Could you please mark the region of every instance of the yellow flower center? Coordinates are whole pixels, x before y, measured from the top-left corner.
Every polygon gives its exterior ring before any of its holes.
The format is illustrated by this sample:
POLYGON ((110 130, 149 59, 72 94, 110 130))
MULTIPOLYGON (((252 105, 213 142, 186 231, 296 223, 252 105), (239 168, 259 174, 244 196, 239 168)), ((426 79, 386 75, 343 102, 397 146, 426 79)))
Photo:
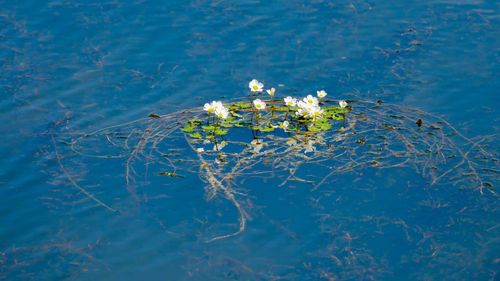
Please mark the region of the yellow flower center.
POLYGON ((258 86, 256 85, 254 85, 253 88, 253 90, 258 90, 258 86))

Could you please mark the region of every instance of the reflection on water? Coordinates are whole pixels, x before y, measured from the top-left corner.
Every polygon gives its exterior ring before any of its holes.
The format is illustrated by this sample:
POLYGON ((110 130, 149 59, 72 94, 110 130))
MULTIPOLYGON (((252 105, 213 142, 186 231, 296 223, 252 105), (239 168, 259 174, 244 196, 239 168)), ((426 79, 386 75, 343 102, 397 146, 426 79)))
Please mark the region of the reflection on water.
MULTIPOLYGON (((456 158, 449 158, 441 169, 452 168, 456 178, 434 186, 428 175, 436 172, 431 167, 425 172, 412 166, 386 168, 364 167, 331 177, 314 191, 308 182, 288 181, 279 176, 262 176, 252 169, 232 183, 248 217, 245 231, 236 236, 206 244, 207 239, 238 229, 239 216, 233 204, 220 195, 207 202, 206 184, 193 162, 197 157, 181 138, 166 143, 180 151, 161 150, 172 161, 181 160, 183 178, 156 175, 162 162, 148 162, 139 156, 131 158, 134 170, 127 186, 127 165, 123 158, 97 158, 73 153, 68 143, 97 129, 145 118, 152 112, 162 114, 198 107, 213 99, 232 100, 247 97, 246 85, 251 78, 263 79, 266 85, 277 87, 277 95, 303 96, 324 88, 332 98, 372 100, 419 108, 450 123, 469 140, 459 143, 465 155, 480 147, 490 154, 490 159, 498 158, 497 120, 499 56, 499 5, 493 1, 428 1, 413 3, 390 1, 313 2, 289 1, 281 3, 184 1, 164 3, 160 1, 129 2, 35 1, 10 2, 0 7, 0 94, 0 131, 2 135, 0 181, 1 185, 0 276, 7 280, 44 279, 167 280, 362 280, 366 279, 401 280, 493 280, 498 277, 499 227, 498 197, 487 190, 482 196, 470 182, 456 182, 471 172, 456 158)), ((83 148, 100 155, 119 155, 123 150, 89 141, 83 148)), ((483 169, 494 192, 498 182, 498 162, 483 169)), ((324 171, 313 166, 305 166, 298 178, 318 178, 324 171)), ((131 124, 122 133, 135 134, 145 128, 131 124)))

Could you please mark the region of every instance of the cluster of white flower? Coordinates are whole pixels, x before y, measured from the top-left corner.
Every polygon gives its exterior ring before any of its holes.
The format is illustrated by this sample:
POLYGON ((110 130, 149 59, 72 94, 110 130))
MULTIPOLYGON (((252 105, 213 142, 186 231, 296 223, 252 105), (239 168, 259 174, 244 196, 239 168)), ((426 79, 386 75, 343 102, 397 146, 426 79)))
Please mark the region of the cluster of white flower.
POLYGON ((317 98, 312 96, 313 95, 309 95, 306 97, 301 101, 297 101, 297 105, 299 108, 296 113, 296 115, 308 118, 312 118, 314 120, 323 116, 324 112, 324 110, 319 106, 319 102, 317 98))
MULTIPOLYGON (((325 112, 320 106, 321 100, 328 95, 324 90, 316 91, 317 97, 310 95, 307 96, 301 100, 288 96, 282 100, 289 111, 291 107, 298 107, 295 113, 297 117, 309 118, 315 120, 324 116, 325 112)), ((203 108, 208 114, 209 120, 212 113, 214 114, 214 123, 216 115, 219 119, 216 124, 218 127, 220 119, 226 119, 229 115, 229 110, 223 105, 221 101, 213 101, 210 103, 206 103, 203 108)), ((255 79, 249 82, 249 87, 252 92, 252 98, 253 96, 253 92, 263 92, 264 84, 255 79)), ((256 98, 252 103, 253 108, 258 111, 265 110, 267 106, 266 102, 256 98)), ((276 125, 269 124, 274 128, 280 128, 286 131, 290 124, 289 120, 284 120, 276 125)), ((255 139, 252 143, 255 153, 259 153, 264 144, 255 139)), ((266 91, 271 98, 271 109, 275 110, 273 99, 276 89, 272 88, 266 91)), ((218 151, 226 145, 225 140, 219 143, 215 143, 213 151, 218 151)), ((312 142, 308 142, 305 147, 305 152, 311 152, 315 150, 312 142)), ((339 104, 340 108, 344 108, 348 105, 346 101, 340 99, 339 104)), ((199 153, 203 153, 205 149, 202 147, 194 149, 199 153)), ((260 117, 260 113, 257 116, 257 126, 260 117)), ((205 140, 204 144, 210 143, 210 140, 205 140)), ((293 145, 292 141, 286 142, 290 145, 293 145)), ((285 115, 285 119, 288 117, 288 110, 285 115)))
MULTIPOLYGON (((296 113, 297 116, 301 116, 307 118, 311 118, 314 120, 323 116, 324 111, 319 105, 319 101, 328 95, 325 90, 318 90, 317 93, 317 97, 313 97, 312 95, 308 95, 308 96, 299 101, 295 98, 289 96, 284 99, 284 102, 287 107, 297 106, 299 107, 296 113)), ((263 92, 264 84, 255 79, 249 82, 249 87, 252 92, 263 92)), ((266 107, 266 103, 259 99, 253 100, 253 106, 258 110, 264 110, 266 107)), ((273 98, 275 94, 275 88, 271 88, 270 90, 266 90, 269 95, 273 98)), ((347 105, 346 101, 340 100, 339 104, 341 108, 345 108, 347 105)))
MULTIPOLYGON (((284 99, 285 104, 288 106, 295 106, 295 105, 299 107, 295 115, 314 119, 320 118, 324 114, 324 110, 319 106, 319 102, 318 98, 311 96, 313 95, 309 95, 298 102, 296 99, 289 96, 284 99)), ((326 91, 318 91, 318 95, 320 98, 326 96, 326 91)))
MULTIPOLYGON (((287 107, 298 106, 298 109, 295 114, 302 117, 316 119, 322 117, 325 111, 320 107, 319 102, 328 94, 323 90, 317 91, 317 97, 309 95, 301 100, 298 100, 289 96, 284 98, 284 102, 287 107)), ((229 114, 229 110, 219 101, 213 101, 209 103, 204 104, 204 110, 210 114, 213 113, 219 118, 226 119, 229 114)), ((249 82, 249 87, 252 92, 263 92, 264 84, 255 79, 249 82)), ((266 109, 266 103, 258 98, 253 101, 253 107, 258 110, 262 110, 266 109)), ((272 98, 275 94, 275 88, 272 88, 266 91, 272 98)), ((346 101, 341 100, 339 103, 340 108, 344 108, 348 105, 346 101)))
POLYGON ((205 104, 203 109, 209 113, 209 114, 213 113, 218 117, 224 119, 226 119, 227 118, 229 114, 229 110, 219 101, 212 101, 211 103, 207 103, 205 104))
MULTIPOLYGON (((319 105, 319 101, 328 94, 323 90, 317 92, 318 99, 311 95, 306 96, 306 97, 299 101, 295 98, 289 96, 284 99, 284 102, 287 107, 298 106, 298 109, 295 114, 299 116, 307 118, 311 118, 314 120, 323 116, 324 111, 319 105)), ((339 106, 344 109, 347 106, 347 102, 343 100, 339 101, 339 106)))

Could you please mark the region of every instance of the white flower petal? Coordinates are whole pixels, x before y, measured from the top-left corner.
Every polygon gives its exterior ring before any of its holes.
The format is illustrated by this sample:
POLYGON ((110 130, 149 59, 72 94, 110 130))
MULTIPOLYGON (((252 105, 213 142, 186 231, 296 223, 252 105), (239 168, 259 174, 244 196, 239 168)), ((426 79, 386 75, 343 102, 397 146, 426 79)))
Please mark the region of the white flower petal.
POLYGON ((258 110, 264 110, 266 107, 266 103, 262 101, 259 99, 255 99, 253 102, 254 107, 258 110))
POLYGON ((293 98, 290 96, 289 96, 284 99, 285 105, 290 107, 291 106, 295 106, 297 103, 297 99, 293 98))
POLYGON ((325 97, 327 94, 324 90, 320 90, 322 91, 317 91, 317 95, 320 99, 325 97))
POLYGON ((264 86, 264 85, 255 79, 253 79, 249 84, 249 88, 250 88, 252 92, 261 92, 264 86))

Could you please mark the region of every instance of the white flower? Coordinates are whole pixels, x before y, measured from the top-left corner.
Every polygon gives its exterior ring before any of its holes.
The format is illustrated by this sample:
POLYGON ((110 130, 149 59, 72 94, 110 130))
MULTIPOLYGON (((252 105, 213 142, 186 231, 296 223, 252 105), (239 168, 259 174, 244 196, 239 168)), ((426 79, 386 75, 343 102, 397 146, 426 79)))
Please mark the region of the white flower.
POLYGON ((307 97, 303 99, 304 102, 311 105, 317 106, 318 104, 319 103, 317 98, 312 96, 313 95, 308 95, 307 97))
POLYGON ((199 153, 204 152, 204 148, 197 148, 196 151, 197 152, 199 153))
POLYGON ((325 111, 318 106, 314 106, 316 107, 312 107, 308 112, 309 117, 313 118, 314 121, 316 119, 323 116, 324 112, 325 111))
POLYGON ((224 107, 222 103, 223 102, 217 101, 212 101, 211 103, 207 103, 205 104, 203 109, 206 111, 210 113, 217 112, 215 111, 219 110, 224 107))
POLYGON ((212 113, 214 110, 213 106, 211 104, 207 103, 206 102, 203 108, 203 110, 209 112, 207 113, 212 113))
POLYGON ((295 106, 297 103, 297 99, 293 98, 289 96, 285 98, 284 101, 286 106, 295 106))
POLYGON ((254 107, 258 110, 264 110, 266 107, 266 103, 260 100, 260 99, 256 99, 253 101, 254 107))
POLYGON ((327 94, 324 90, 320 90, 322 91, 317 91, 317 95, 320 99, 324 98, 327 94))
POLYGON ((300 108, 305 108, 307 105, 307 103, 301 100, 302 101, 299 101, 295 104, 300 108))
POLYGON ((299 108, 296 113, 296 115, 304 117, 307 117, 312 106, 312 105, 309 104, 303 101, 299 101, 298 100, 297 105, 299 108))
POLYGON ((224 105, 219 101, 213 101, 209 104, 210 103, 206 103, 204 106, 204 110, 210 113, 213 113, 220 118, 224 118, 223 119, 227 118, 227 117, 229 113, 228 109, 224 107, 224 105))
POLYGON ((308 115, 308 114, 307 110, 303 109, 304 108, 299 108, 296 112, 295 114, 298 116, 300 116, 304 117, 308 115))
POLYGON ((296 113, 296 115, 304 117, 306 117, 314 119, 314 120, 324 115, 324 110, 320 108, 320 107, 317 102, 319 101, 315 98, 310 95, 301 101, 297 101, 297 105, 299 108, 296 113))
POLYGON ((348 104, 346 101, 342 100, 341 101, 340 99, 339 104, 341 108, 345 108, 348 104))
POLYGON ((212 104, 211 104, 214 110, 215 111, 219 110, 224 107, 222 103, 223 102, 217 101, 212 101, 212 104))
POLYGON ((264 85, 255 79, 254 79, 250 82, 249 83, 249 88, 250 88, 252 92, 262 92, 264 85))
POLYGON ((289 125, 289 123, 286 119, 280 126, 280 128, 286 129, 289 125))
POLYGON ((225 107, 224 106, 216 108, 214 112, 215 112, 215 116, 216 115, 220 118, 225 119, 227 118, 229 114, 229 110, 225 107))
POLYGON ((267 92, 272 98, 274 96, 275 92, 275 88, 271 88, 270 90, 267 90, 267 92))

